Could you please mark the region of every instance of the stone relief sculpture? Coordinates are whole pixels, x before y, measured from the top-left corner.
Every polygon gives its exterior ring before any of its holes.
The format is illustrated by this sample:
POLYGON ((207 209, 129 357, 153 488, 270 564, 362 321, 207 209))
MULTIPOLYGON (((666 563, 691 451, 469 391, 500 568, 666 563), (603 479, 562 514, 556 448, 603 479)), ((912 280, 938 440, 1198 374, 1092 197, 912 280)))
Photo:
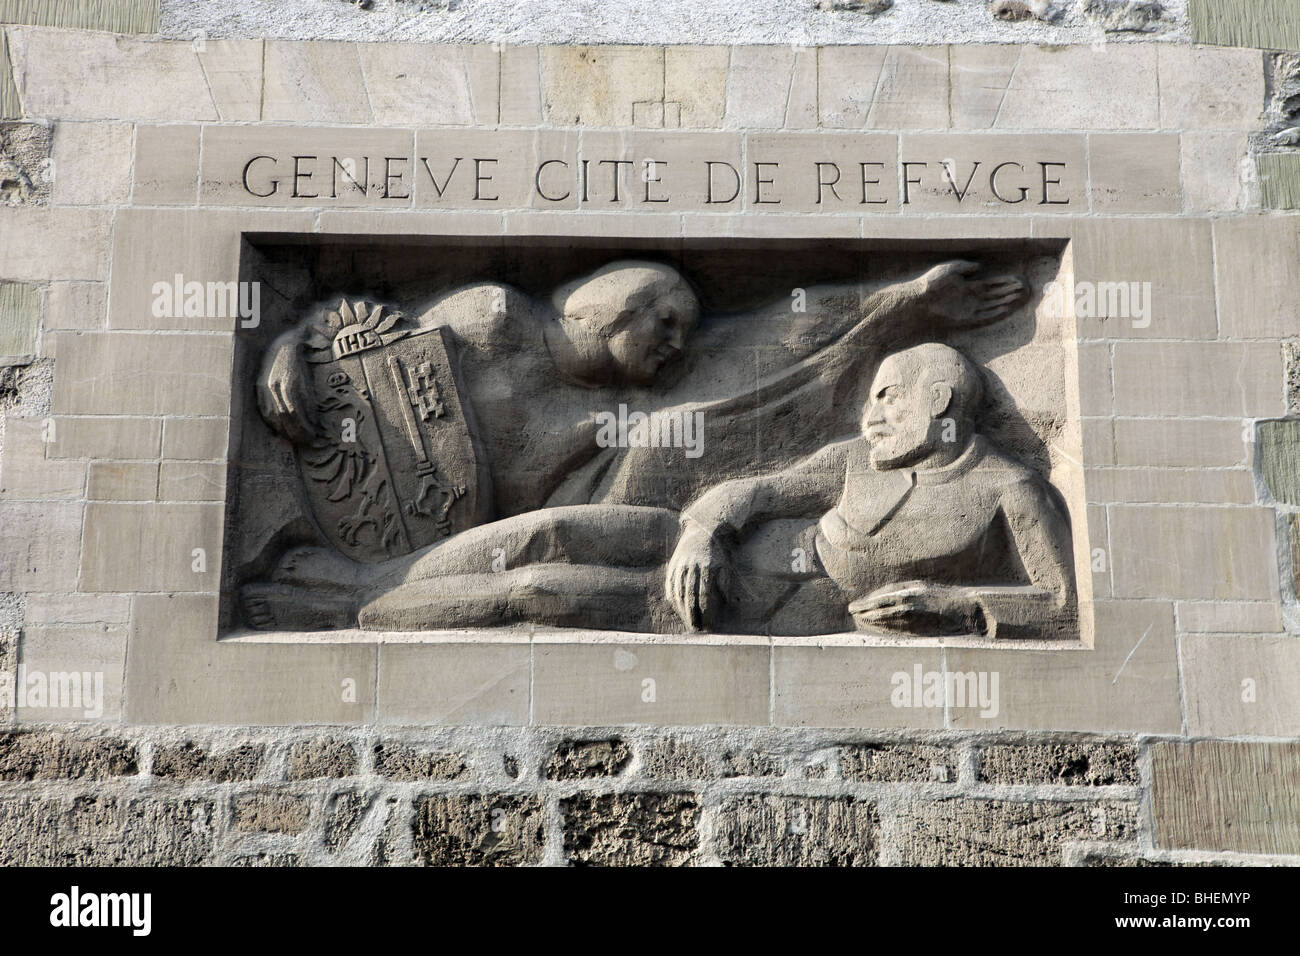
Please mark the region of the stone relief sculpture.
POLYGON ((1069 630, 1074 604, 1069 525, 1062 506, 1041 475, 993 448, 978 432, 980 372, 957 351, 925 339, 996 322, 1025 301, 1025 283, 1012 276, 981 277, 976 263, 952 260, 903 282, 809 286, 802 312, 783 301, 738 315, 702 316, 698 296, 679 271, 660 263, 623 259, 561 286, 545 301, 501 283, 477 283, 445 293, 409 317, 382 304, 346 298, 316 309, 269 347, 256 383, 260 415, 294 448, 314 517, 329 547, 289 547, 266 579, 241 585, 238 602, 244 622, 259 628, 421 630, 526 624, 653 632, 830 633, 854 628, 903 635, 1059 636, 1069 630), (875 372, 860 435, 845 440, 836 416, 875 372))

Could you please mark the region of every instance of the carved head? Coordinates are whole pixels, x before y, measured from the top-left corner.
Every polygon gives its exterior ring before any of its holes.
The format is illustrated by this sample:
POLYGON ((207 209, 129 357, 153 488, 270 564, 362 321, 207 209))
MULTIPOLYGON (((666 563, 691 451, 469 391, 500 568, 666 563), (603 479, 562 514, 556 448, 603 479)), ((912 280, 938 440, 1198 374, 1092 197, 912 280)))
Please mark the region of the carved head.
POLYGON ((577 350, 582 354, 593 378, 649 385, 665 365, 681 355, 687 338, 699 319, 700 306, 695 293, 678 271, 664 264, 624 259, 608 265, 583 278, 559 288, 552 300, 577 350))
POLYGON ((963 450, 974 432, 975 419, 983 394, 982 374, 961 352, 940 343, 927 343, 889 355, 882 361, 871 387, 870 398, 862 420, 862 432, 871 444, 871 465, 880 470, 913 465, 946 452, 942 457, 953 458, 963 450))

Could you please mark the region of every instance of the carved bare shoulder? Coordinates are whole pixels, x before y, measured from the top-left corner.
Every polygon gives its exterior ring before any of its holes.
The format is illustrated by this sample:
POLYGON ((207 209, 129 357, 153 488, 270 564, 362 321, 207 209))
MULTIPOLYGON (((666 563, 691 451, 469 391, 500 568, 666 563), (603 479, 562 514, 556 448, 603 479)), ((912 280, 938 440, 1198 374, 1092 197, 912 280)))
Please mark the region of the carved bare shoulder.
POLYGON ((460 287, 440 296, 421 310, 418 322, 423 327, 449 326, 462 341, 482 347, 487 347, 508 338, 517 330, 520 323, 532 320, 533 301, 519 289, 502 283, 483 282, 460 287))

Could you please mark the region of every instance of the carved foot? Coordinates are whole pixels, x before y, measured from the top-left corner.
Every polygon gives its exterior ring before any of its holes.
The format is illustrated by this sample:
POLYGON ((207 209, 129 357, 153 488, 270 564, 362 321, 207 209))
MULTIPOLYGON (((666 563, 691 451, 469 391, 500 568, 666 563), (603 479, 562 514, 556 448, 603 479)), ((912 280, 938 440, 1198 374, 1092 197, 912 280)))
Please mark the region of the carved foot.
POLYGON ((331 548, 303 546, 290 549, 283 555, 271 576, 272 582, 296 587, 331 592, 343 590, 352 591, 360 585, 364 576, 364 567, 331 548))
POLYGON ((307 589, 271 583, 249 584, 240 590, 239 601, 244 622, 257 629, 295 629, 312 630, 337 629, 355 626, 357 622, 357 611, 354 599, 307 589))

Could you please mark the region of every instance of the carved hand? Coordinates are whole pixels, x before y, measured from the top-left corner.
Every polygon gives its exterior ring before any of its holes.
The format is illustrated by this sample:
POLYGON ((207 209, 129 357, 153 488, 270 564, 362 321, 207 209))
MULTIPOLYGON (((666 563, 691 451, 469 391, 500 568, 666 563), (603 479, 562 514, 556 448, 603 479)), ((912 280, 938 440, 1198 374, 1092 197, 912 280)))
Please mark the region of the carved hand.
POLYGON ((950 328, 956 329, 977 327, 991 323, 1005 317, 1025 300, 1028 290, 1026 283, 1014 276, 1005 275, 976 279, 971 277, 980 269, 979 263, 963 260, 953 260, 934 267, 918 279, 921 299, 928 314, 950 328))
POLYGON ((983 614, 977 601, 968 589, 913 581, 882 588, 849 605, 849 610, 860 630, 879 628, 923 635, 935 635, 959 633, 976 634, 984 632, 983 614))
POLYGON ((717 609, 717 601, 725 590, 727 576, 729 572, 726 550, 706 529, 686 526, 667 566, 665 587, 668 598, 688 629, 694 631, 707 630, 717 609))
POLYGON ((315 411, 315 397, 303 353, 303 341, 298 330, 281 335, 268 349, 257 382, 257 394, 259 410, 266 421, 274 430, 295 443, 306 443, 320 434, 320 428, 315 411))

